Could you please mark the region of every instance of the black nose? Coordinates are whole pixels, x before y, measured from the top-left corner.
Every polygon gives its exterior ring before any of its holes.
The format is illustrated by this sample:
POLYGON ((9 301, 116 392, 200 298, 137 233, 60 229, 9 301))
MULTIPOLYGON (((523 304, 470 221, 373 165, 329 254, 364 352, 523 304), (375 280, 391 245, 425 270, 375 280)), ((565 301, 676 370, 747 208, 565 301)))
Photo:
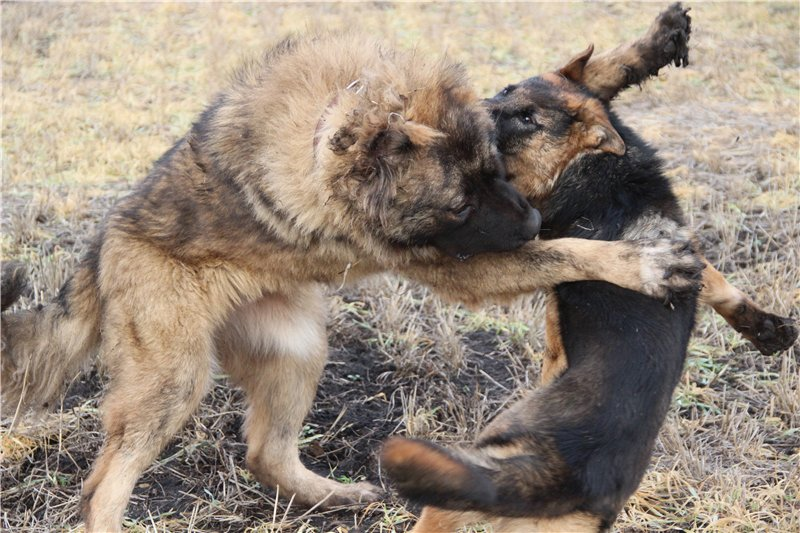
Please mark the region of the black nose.
POLYGON ((530 212, 527 218, 523 223, 521 229, 522 236, 526 241, 534 238, 540 232, 542 219, 540 212, 534 208, 530 208, 530 212))

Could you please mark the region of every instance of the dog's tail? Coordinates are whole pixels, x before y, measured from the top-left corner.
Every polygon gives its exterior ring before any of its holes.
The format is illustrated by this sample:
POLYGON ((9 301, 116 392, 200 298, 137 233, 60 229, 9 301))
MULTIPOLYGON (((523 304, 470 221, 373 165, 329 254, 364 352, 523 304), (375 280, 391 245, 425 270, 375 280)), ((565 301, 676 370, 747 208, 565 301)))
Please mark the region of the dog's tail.
POLYGON ((486 468, 478 465, 467 456, 444 448, 431 442, 394 437, 388 440, 384 446, 381 458, 382 468, 387 471, 401 495, 421 504, 453 509, 485 509, 491 507, 497 499, 497 489, 486 468))
POLYGON ((28 283, 26 269, 22 263, 16 262, 4 262, 2 266, 2 276, 0 279, 0 311, 4 311, 18 300, 27 287, 28 283))
POLYGON ((495 454, 481 448, 450 450, 426 441, 392 438, 384 446, 381 463, 402 495, 418 503, 447 509, 478 511, 510 516, 543 513, 565 513, 574 510, 576 493, 571 490, 563 462, 555 451, 543 441, 530 441, 525 451, 500 447, 495 451, 511 452, 495 454))
MULTIPOLYGON (((47 409, 62 392, 65 382, 76 375, 86 361, 96 352, 100 339, 100 326, 101 307, 96 277, 97 267, 87 258, 63 287, 55 301, 48 305, 29 310, 3 313, 1 319, 2 352, 0 356, 2 376, 2 412, 5 417, 20 412, 47 409)), ((25 267, 18 263, 3 263, 2 268, 1 296, 3 312, 13 304, 25 290, 27 283, 25 267)))

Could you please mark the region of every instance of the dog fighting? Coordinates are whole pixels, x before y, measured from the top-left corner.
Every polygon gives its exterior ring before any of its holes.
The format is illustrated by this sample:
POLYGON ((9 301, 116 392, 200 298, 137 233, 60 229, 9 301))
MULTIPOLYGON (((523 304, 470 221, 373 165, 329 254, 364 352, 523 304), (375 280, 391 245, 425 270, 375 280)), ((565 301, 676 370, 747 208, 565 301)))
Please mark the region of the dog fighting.
POLYGON ((800 160, 798 5, 507 4, 164 5, 145 6, 5 5, 3 20, 3 247, 0 298, 1 527, 6 530, 396 532, 789 531, 799 528, 800 404, 796 309, 800 303, 800 160))

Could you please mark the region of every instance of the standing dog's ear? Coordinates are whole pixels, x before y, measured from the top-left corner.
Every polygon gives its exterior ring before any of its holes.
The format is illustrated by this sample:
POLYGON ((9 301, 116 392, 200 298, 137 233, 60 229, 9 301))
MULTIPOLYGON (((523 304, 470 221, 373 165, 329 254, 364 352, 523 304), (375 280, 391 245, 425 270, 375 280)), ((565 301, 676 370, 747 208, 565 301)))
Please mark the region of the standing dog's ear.
POLYGON ((358 183, 354 190, 363 211, 371 218, 380 220, 382 224, 387 224, 386 213, 397 191, 397 177, 401 175, 413 159, 415 151, 428 146, 443 134, 431 127, 405 119, 395 112, 381 117, 366 117, 362 124, 355 126, 351 125, 340 128, 330 140, 329 147, 339 156, 349 152, 355 153, 356 160, 349 175, 358 183))
POLYGON ((590 44, 586 50, 575 56, 563 67, 557 71, 560 74, 571 81, 580 84, 582 84, 585 67, 592 55, 594 48, 593 44, 590 44))

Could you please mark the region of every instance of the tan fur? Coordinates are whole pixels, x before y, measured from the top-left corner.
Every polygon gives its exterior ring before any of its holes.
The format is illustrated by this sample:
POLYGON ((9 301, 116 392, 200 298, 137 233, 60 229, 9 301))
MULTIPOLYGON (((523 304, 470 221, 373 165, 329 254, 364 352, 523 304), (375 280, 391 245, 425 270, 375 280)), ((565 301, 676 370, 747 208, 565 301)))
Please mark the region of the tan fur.
POLYGON ((580 79, 570 78, 581 83, 593 93, 603 100, 608 101, 615 97, 620 91, 631 85, 640 83, 652 75, 657 74, 660 68, 674 61, 676 65, 688 65, 688 55, 687 42, 690 34, 691 18, 687 16, 688 8, 684 9, 680 3, 675 3, 658 15, 644 36, 591 59, 579 73, 580 79))
MULTIPOLYGON (((516 148, 512 157, 506 157, 506 164, 509 174, 523 179, 515 179, 514 186, 529 199, 537 199, 545 197, 549 194, 564 168, 581 153, 597 150, 622 155, 625 151, 625 147, 619 135, 611 125, 605 111, 599 103, 588 101, 581 92, 576 90, 572 84, 557 73, 546 73, 541 77, 564 90, 558 95, 562 98, 561 107, 575 118, 566 135, 555 135, 545 134, 536 136, 526 141, 524 147, 516 148)), ((553 131, 552 116, 537 116, 536 120, 540 123, 543 131, 548 132, 553 131)), ((510 95, 508 106, 514 107, 514 100, 524 101, 527 97, 523 89, 518 89, 510 95)))
POLYGON ((474 512, 451 511, 432 507, 425 507, 411 533, 454 533, 463 526, 473 524, 488 525, 487 532, 506 533, 596 533, 600 530, 600 519, 584 513, 576 513, 551 519, 496 517, 474 512))
POLYGON ((556 295, 552 292, 547 295, 545 311, 545 347, 543 356, 541 376, 541 384, 545 386, 566 370, 568 363, 560 331, 559 318, 556 295))
POLYGON ((260 481, 306 503, 343 504, 375 499, 379 491, 369 484, 343 485, 311 473, 299 462, 296 439, 326 359, 321 285, 348 282, 391 269, 426 283, 447 298, 477 303, 488 298, 508 298, 566 281, 600 279, 659 297, 693 285, 691 280, 675 277, 664 281, 662 273, 674 267, 695 267, 695 259, 682 244, 663 241, 605 243, 572 239, 544 242, 532 241, 513 252, 483 254, 464 262, 445 256, 434 247, 405 241, 409 234, 434 231, 464 199, 463 177, 498 159, 490 138, 491 121, 457 65, 398 52, 360 36, 330 36, 286 42, 240 71, 232 84, 132 193, 113 208, 92 253, 65 288, 63 298, 39 311, 3 315, 3 383, 4 403, 37 409, 59 393, 61 384, 98 348, 111 379, 102 407, 107 439, 84 488, 81 504, 88 531, 118 531, 134 482, 187 420, 204 396, 213 366, 218 362, 247 393, 247 463, 260 481), (456 160, 457 169, 446 168, 430 145, 455 150, 462 135, 470 135, 467 153, 456 160), (469 128, 453 127, 460 114, 469 128))
POLYGON ((7 354, 11 347, 16 353, 37 354, 26 358, 2 357, 2 410, 5 415, 13 415, 26 410, 28 402, 35 401, 38 408, 49 408, 61 394, 64 382, 76 376, 96 351, 100 336, 99 327, 101 308, 96 292, 96 280, 91 269, 82 263, 69 283, 74 296, 70 301, 70 313, 66 313, 62 306, 50 306, 3 315, 2 326, 3 332, 14 331, 13 346, 9 346, 9 336, 3 333, 3 353, 7 354))
POLYGON ((703 272, 703 287, 700 296, 701 300, 704 304, 709 305, 729 322, 734 323, 736 310, 741 305, 745 305, 756 306, 742 291, 731 285, 719 271, 705 259, 706 267, 703 272))

